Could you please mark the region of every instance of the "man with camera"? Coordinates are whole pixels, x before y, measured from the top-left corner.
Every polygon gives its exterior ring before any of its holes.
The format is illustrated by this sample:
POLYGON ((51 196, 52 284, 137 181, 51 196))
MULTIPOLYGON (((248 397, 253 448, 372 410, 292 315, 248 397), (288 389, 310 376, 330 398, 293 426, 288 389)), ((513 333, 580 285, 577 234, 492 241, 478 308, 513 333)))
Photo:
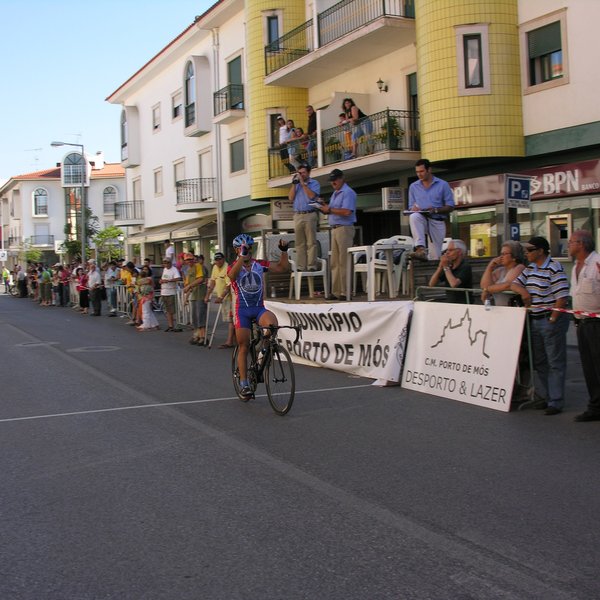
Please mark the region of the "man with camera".
POLYGON ((317 271, 317 235, 318 211, 311 204, 315 204, 320 194, 320 184, 310 177, 311 167, 306 164, 301 164, 293 178, 288 195, 288 199, 293 202, 294 216, 295 245, 297 261, 297 267, 299 271, 317 271))

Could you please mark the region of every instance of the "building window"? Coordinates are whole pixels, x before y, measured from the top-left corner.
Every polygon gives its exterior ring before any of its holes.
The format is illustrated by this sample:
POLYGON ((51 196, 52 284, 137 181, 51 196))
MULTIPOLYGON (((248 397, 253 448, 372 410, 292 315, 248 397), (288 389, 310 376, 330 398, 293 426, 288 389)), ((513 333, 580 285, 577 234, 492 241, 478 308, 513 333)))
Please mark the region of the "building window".
POLYGON ((48 195, 46 189, 39 188, 34 191, 33 196, 34 216, 48 216, 48 195))
POLYGON ((103 189, 103 210, 104 214, 114 214, 114 207, 116 200, 117 192, 116 188, 112 186, 109 186, 103 189))
POLYGON ((489 56, 488 25, 484 24, 459 26, 455 27, 456 37, 457 69, 458 75, 458 87, 459 95, 480 95, 491 94, 489 56))
POLYGON ((563 61, 561 35, 560 22, 557 21, 550 24, 527 33, 529 66, 529 80, 530 85, 535 85, 549 81, 563 76, 563 61))
POLYGON ((241 139, 230 143, 230 166, 231 164, 230 172, 234 173, 246 170, 245 169, 245 156, 244 139, 241 139))
POLYGON ((126 112, 124 109, 121 113, 120 127, 121 147, 121 160, 123 161, 127 160, 128 156, 128 148, 127 150, 128 142, 128 132, 126 112))
POLYGON ((163 174, 162 167, 158 169, 154 170, 153 176, 154 180, 154 195, 159 196, 163 195, 163 174))
POLYGON ((569 84, 566 9, 562 9, 520 25, 521 61, 522 81, 523 89, 525 94, 537 92, 553 87, 569 84))
POLYGON ((138 201, 138 202, 142 200, 141 189, 141 178, 136 178, 136 179, 132 181, 132 190, 133 200, 134 202, 138 201))
POLYGON ((195 76, 193 64, 190 60, 186 65, 184 86, 185 94, 185 127, 189 127, 195 123, 195 103, 196 99, 195 88, 195 76))
POLYGON ((160 131, 161 125, 161 119, 160 104, 156 104, 152 109, 152 129, 154 133, 160 131))
POLYGON ((270 45, 274 43, 280 36, 279 29, 279 20, 278 16, 267 16, 266 22, 267 34, 267 44, 270 45))
POLYGON ((174 185, 176 187, 177 182, 185 179, 185 164, 184 160, 180 160, 180 161, 173 163, 174 185))
POLYGON ((464 54, 465 86, 468 88, 475 88, 482 87, 483 83, 482 55, 481 42, 481 36, 477 34, 475 35, 467 35, 463 36, 464 54))
POLYGON ((279 11, 270 11, 263 13, 264 18, 263 23, 263 34, 264 44, 270 52, 280 51, 281 49, 277 42, 281 36, 282 11, 278 10, 279 11))
POLYGON ((63 186, 76 186, 85 183, 85 162, 81 154, 71 153, 65 157, 62 167, 62 172, 63 186))
POLYGON ((182 90, 175 92, 172 96, 171 104, 172 106, 172 120, 176 120, 182 117, 183 107, 182 108, 183 97, 182 90))

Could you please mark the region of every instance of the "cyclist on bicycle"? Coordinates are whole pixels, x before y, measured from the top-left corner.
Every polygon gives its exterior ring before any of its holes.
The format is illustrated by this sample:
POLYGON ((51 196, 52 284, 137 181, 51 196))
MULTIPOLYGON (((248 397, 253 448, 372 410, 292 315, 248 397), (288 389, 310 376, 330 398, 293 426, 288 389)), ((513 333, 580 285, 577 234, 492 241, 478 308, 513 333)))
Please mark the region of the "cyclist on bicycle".
POLYGON ((247 357, 251 334, 252 319, 256 321, 260 327, 267 327, 278 324, 276 316, 264 307, 265 287, 264 272, 282 273, 290 270, 287 252, 288 244, 282 240, 278 241, 281 252, 280 260, 276 263, 253 259, 251 255, 254 240, 249 234, 240 234, 233 241, 233 246, 238 258, 231 264, 228 270, 228 276, 232 283, 233 301, 233 316, 238 346, 238 364, 240 376, 240 396, 244 398, 252 397, 252 391, 248 384, 247 373, 247 357))

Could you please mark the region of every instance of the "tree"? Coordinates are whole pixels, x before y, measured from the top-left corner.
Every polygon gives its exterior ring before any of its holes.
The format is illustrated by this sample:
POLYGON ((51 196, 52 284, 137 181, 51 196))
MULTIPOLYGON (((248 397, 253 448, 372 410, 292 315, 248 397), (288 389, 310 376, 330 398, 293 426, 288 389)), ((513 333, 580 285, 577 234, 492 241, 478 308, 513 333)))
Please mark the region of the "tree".
POLYGON ((118 227, 114 226, 110 226, 97 232, 93 238, 95 244, 98 257, 102 262, 109 261, 119 256, 121 252, 121 244, 118 238, 124 235, 124 232, 118 227))
MULTIPOLYGON (((72 232, 72 223, 65 223, 64 232, 66 238, 62 245, 71 260, 81 260, 81 241, 79 238, 79 230, 72 232)), ((86 238, 86 242, 96 236, 100 230, 99 223, 99 218, 93 214, 90 208, 86 207, 85 211, 86 221, 85 219, 86 238)), ((90 251, 88 244, 86 243, 86 257, 90 255, 90 251)))

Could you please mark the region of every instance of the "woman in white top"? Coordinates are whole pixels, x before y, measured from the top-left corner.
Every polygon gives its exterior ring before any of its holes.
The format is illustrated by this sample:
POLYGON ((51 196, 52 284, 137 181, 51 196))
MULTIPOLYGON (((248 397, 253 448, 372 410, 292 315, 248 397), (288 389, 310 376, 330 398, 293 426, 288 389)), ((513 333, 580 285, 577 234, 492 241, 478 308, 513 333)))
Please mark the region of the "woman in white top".
POLYGON ((490 261, 481 279, 480 286, 483 291, 481 297, 483 302, 492 295, 496 306, 508 306, 512 297, 508 294, 503 294, 504 291, 510 291, 510 284, 525 269, 523 248, 519 242, 513 241, 507 241, 502 245, 500 255, 490 261))

